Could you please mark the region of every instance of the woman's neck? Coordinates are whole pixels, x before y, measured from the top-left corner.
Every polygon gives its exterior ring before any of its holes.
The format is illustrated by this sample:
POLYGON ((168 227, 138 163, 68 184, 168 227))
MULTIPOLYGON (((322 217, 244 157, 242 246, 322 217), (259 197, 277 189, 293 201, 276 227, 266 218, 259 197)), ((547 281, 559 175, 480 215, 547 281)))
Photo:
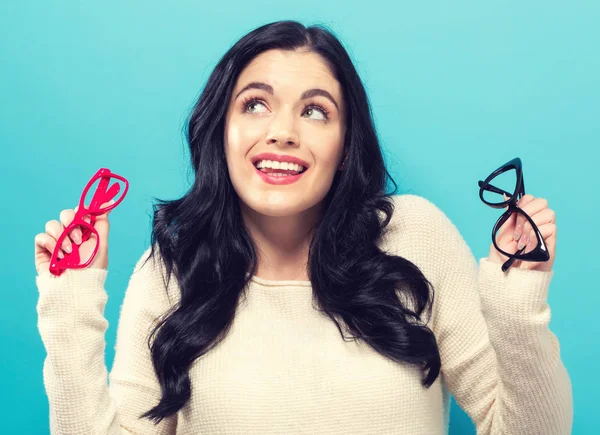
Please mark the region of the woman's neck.
POLYGON ((244 222, 257 248, 258 266, 255 275, 261 278, 269 280, 308 280, 307 269, 308 251, 314 228, 320 215, 320 207, 314 207, 294 216, 267 216, 243 206, 242 211, 244 222))

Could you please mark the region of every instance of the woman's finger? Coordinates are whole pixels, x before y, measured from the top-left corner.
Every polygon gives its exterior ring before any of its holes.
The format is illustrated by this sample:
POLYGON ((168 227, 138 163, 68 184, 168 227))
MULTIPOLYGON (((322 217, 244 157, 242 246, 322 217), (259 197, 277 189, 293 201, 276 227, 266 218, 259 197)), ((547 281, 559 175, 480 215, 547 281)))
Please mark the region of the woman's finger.
MULTIPOLYGON (((543 225, 549 223, 555 223, 555 211, 549 208, 545 208, 540 211, 530 216, 538 228, 543 225)), ((535 232, 534 234, 533 228, 530 222, 526 221, 527 222, 523 225, 522 234, 522 239, 524 240, 519 240, 522 244, 524 246, 528 244, 532 237, 535 237, 535 232)))
POLYGON ((498 232, 500 237, 506 238, 510 237, 512 241, 512 236, 514 231, 515 225, 515 213, 512 213, 506 220, 499 229, 498 232))
MULTIPOLYGON (((547 240, 556 233, 556 224, 550 222, 537 226, 540 232, 543 240, 547 240)), ((528 234, 527 232, 528 239, 529 239, 524 253, 532 252, 538 244, 537 236, 536 236, 535 232, 532 228, 528 234)))
MULTIPOLYGON (((53 237, 57 242, 60 237, 64 229, 62 225, 58 220, 52 220, 47 222, 45 227, 46 233, 53 237)), ((68 253, 72 252, 71 244, 67 237, 65 237, 62 242, 60 248, 63 251, 68 253)), ((58 252, 61 259, 63 257, 62 252, 58 252)))
POLYGON ((43 262, 49 262, 54 251, 56 245, 56 241, 53 237, 46 233, 40 233, 35 236, 34 240, 35 244, 35 265, 43 262))
MULTIPOLYGON (((548 201, 543 198, 537 198, 520 207, 524 213, 528 214, 532 219, 538 225, 539 218, 535 216, 548 207, 548 201)), ((518 240, 521 242, 522 246, 526 246, 529 240, 527 236, 531 231, 533 227, 531 225, 524 215, 520 214, 519 215, 518 219, 522 220, 522 224, 518 231, 526 240, 518 240)))
POLYGON ((543 210, 548 208, 548 201, 544 198, 535 198, 534 200, 529 202, 522 206, 518 206, 531 217, 543 210))
MULTIPOLYGON (((73 220, 75 215, 75 211, 71 209, 66 209, 60 212, 60 219, 61 223, 65 228, 71 224, 73 220)), ((78 245, 81 243, 81 231, 80 226, 76 226, 69 232, 68 237, 72 242, 78 245)))
MULTIPOLYGON (((522 230, 523 226, 527 220, 521 213, 517 213, 514 235, 514 240, 519 240, 519 239, 523 233, 522 230)), ((530 203, 534 201, 535 197, 529 194, 526 194, 518 201, 517 206, 522 209, 530 203)))

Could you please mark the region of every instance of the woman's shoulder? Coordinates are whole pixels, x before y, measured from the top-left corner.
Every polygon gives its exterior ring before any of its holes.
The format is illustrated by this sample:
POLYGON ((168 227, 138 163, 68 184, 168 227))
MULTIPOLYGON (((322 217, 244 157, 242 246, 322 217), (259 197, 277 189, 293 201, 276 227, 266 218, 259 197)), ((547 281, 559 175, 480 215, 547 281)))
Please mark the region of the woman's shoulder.
POLYGON ((460 240, 460 234, 457 228, 446 214, 431 200, 423 196, 412 194, 391 195, 394 208, 392 216, 389 223, 385 229, 379 246, 385 251, 408 258, 415 263, 426 267, 432 264, 439 264, 446 252, 451 250, 460 240))
POLYGON ((445 213, 431 200, 423 196, 409 193, 393 195, 390 197, 394 205, 394 209, 390 224, 397 230, 406 229, 410 229, 414 231, 421 229, 431 228, 432 225, 444 227, 449 223, 449 219, 445 213))
POLYGON ((396 194, 390 196, 393 200, 395 204, 401 205, 406 204, 410 205, 414 207, 419 207, 421 211, 425 210, 431 212, 436 210, 430 210, 433 208, 439 210, 438 206, 434 202, 428 198, 424 196, 418 194, 410 193, 404 193, 402 194, 396 194))
POLYGON ((158 245, 154 245, 154 251, 152 247, 148 247, 137 261, 131 274, 129 286, 132 289, 145 289, 137 292, 144 293, 145 297, 154 298, 164 304, 171 305, 178 300, 180 294, 176 277, 174 273, 168 278, 167 268, 160 252, 158 245))

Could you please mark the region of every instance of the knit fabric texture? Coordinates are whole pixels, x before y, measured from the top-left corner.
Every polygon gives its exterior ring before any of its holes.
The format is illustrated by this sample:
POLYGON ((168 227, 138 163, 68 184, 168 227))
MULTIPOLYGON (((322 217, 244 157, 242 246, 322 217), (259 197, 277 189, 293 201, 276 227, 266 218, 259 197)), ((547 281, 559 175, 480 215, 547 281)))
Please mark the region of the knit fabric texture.
POLYGON ((49 403, 49 422, 51 434, 133 434, 278 435, 288 434, 325 435, 432 435, 448 433, 450 394, 471 418, 479 434, 528 435, 570 435, 573 418, 572 385, 560 356, 559 341, 549 328, 551 312, 546 298, 553 273, 512 268, 505 274, 499 265, 481 257, 478 263, 455 225, 437 206, 420 195, 394 195, 395 212, 379 247, 386 252, 404 257, 417 265, 435 288, 433 311, 428 325, 435 334, 442 361, 441 374, 430 388, 421 386, 422 372, 417 366, 390 361, 360 340, 345 341, 332 321, 313 307, 311 281, 275 281, 252 276, 247 299, 240 298, 233 327, 223 342, 194 362, 190 370, 192 398, 178 413, 156 425, 138 416, 159 403, 160 390, 146 339, 155 321, 181 299, 175 278, 165 290, 160 261, 149 261, 141 267, 150 249, 143 254, 129 280, 120 310, 113 366, 109 375, 105 362, 105 332, 109 326, 103 312, 109 295, 105 292, 106 269, 70 269, 58 277, 42 271, 36 278, 38 293, 38 328, 47 353, 43 367, 43 379, 49 403))

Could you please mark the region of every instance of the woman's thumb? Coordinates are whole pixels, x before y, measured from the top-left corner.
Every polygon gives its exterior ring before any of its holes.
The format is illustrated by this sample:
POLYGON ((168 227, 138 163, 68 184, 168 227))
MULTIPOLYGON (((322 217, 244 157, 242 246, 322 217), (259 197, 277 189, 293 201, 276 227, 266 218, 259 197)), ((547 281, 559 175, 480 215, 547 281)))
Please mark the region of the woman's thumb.
MULTIPOLYGON (((104 203, 100 206, 100 210, 101 210, 115 203, 114 199, 104 203)), ((100 215, 98 215, 96 219, 107 219, 108 214, 113 210, 111 209, 112 210, 108 210, 104 213, 100 215)))
MULTIPOLYGON (((110 225, 109 222, 108 215, 111 211, 109 210, 103 214, 97 216, 95 222, 94 227, 98 233, 101 243, 107 243, 108 239, 108 233, 110 225)), ((114 204, 115 200, 111 200, 101 205, 101 209, 114 204)))

